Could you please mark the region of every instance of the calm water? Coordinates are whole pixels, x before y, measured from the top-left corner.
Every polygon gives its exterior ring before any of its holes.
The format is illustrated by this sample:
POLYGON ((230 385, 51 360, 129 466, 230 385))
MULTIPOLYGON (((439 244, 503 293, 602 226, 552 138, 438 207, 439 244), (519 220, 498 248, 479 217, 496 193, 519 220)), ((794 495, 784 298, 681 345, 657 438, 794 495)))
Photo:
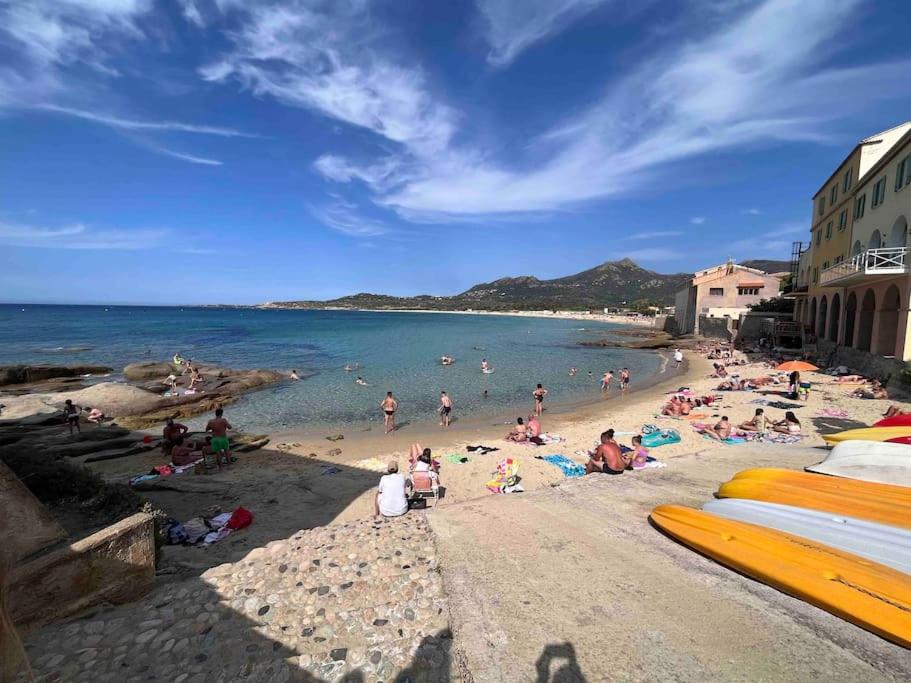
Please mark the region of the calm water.
POLYGON ((633 382, 657 371, 662 360, 652 352, 618 349, 590 349, 578 346, 577 341, 600 338, 616 326, 582 321, 446 314, 139 307, 0 305, 0 363, 105 364, 120 370, 128 363, 146 359, 168 359, 178 350, 184 357, 231 367, 294 370, 310 375, 307 379, 254 393, 229 408, 232 422, 247 430, 267 430, 380 420, 378 405, 387 390, 393 390, 400 403, 400 423, 434 420, 441 389, 453 397, 455 417, 497 413, 513 406, 528 406, 535 383, 542 382, 549 390, 548 403, 571 402, 598 395, 598 385, 586 375, 626 366, 633 372, 633 382), (496 372, 485 376, 479 370, 481 359, 486 357, 496 372), (443 368, 437 359, 445 353, 456 358, 456 365, 443 368), (344 364, 359 360, 363 369, 352 373, 343 371, 344 364), (359 373, 372 385, 364 388, 353 382, 359 373), (577 378, 567 376, 571 365, 580 368, 577 378))

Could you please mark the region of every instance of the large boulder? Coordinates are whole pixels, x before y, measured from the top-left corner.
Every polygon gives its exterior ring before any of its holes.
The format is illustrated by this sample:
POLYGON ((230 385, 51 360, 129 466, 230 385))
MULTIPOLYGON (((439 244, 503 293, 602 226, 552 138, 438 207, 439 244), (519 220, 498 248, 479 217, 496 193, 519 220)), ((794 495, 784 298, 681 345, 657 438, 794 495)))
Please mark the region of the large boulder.
POLYGON ((15 366, 0 366, 0 386, 31 383, 55 378, 74 377, 80 377, 84 375, 103 375, 113 372, 112 368, 104 366, 81 365, 65 366, 37 365, 17 365, 15 366))
POLYGON ((174 372, 174 366, 166 362, 149 361, 129 364, 123 369, 123 374, 126 379, 132 381, 157 380, 161 380, 165 378, 170 374, 174 372))

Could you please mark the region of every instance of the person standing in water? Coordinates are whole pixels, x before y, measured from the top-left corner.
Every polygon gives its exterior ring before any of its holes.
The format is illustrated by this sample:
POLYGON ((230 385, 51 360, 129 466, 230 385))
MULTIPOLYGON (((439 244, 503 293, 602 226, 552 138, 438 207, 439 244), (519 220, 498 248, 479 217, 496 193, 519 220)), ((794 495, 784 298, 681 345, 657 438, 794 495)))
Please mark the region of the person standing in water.
POLYGON ((628 387, 630 382, 630 373, 627 368, 623 368, 620 373, 620 387, 621 391, 625 391, 628 387))
POLYGON ((441 396, 440 400, 441 404, 439 410, 441 420, 440 425, 448 429, 450 425, 452 405, 452 401, 445 391, 441 391, 441 396))
POLYGON ((485 357, 485 359, 482 359, 481 364, 481 370, 482 372, 486 372, 489 368, 489 366, 488 362, 485 357))
POLYGON ((543 412, 543 401, 548 392, 543 386, 539 383, 533 392, 533 396, 535 401, 534 414, 540 416, 543 412))
POLYGON ((601 380, 601 391, 609 391, 611 382, 614 376, 612 371, 606 371, 603 376, 601 380))
POLYGON ((385 435, 395 430, 395 415, 398 405, 396 400, 394 399, 392 391, 388 391, 380 406, 384 413, 384 423, 385 435))

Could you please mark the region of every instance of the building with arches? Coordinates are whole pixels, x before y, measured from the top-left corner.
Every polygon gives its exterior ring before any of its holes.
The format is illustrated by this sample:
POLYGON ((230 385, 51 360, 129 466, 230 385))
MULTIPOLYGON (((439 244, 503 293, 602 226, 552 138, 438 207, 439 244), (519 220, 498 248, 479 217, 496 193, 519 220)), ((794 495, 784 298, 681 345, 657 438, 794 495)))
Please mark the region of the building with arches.
POLYGON ((797 276, 795 318, 823 345, 830 344, 904 361, 911 360, 911 282, 908 235, 911 218, 911 121, 861 141, 814 198, 814 216, 810 246, 800 257, 797 276), (830 220, 835 232, 828 238, 830 220))

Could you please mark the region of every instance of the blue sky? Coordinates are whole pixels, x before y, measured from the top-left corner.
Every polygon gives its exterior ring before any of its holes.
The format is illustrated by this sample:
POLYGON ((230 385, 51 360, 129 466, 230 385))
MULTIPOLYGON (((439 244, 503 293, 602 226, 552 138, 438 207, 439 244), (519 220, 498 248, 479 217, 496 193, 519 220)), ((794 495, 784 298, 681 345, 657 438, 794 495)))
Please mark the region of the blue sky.
POLYGON ((464 0, 458 3, 393 0, 3 0, 0 14, 0 300, 10 302, 247 303, 296 298, 328 298, 361 291, 448 294, 506 275, 557 277, 625 256, 660 272, 692 271, 726 259, 789 258, 791 241, 807 237, 812 194, 858 139, 911 118, 910 2, 848 0, 641 0, 464 0))

